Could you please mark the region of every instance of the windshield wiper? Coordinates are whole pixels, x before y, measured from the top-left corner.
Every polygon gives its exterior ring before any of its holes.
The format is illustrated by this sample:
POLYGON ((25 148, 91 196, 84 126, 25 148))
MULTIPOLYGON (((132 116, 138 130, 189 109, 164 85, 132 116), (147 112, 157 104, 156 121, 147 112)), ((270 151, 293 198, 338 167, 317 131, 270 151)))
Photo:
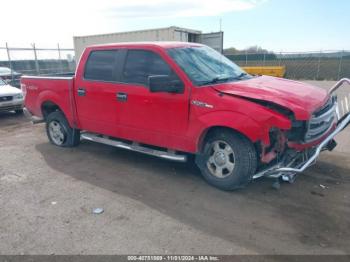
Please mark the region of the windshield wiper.
POLYGON ((201 82, 200 85, 203 86, 201 85, 215 84, 222 81, 226 81, 232 78, 233 77, 216 77, 210 80, 201 82))
POLYGON ((230 80, 241 80, 243 77, 248 76, 250 75, 242 71, 242 73, 237 76, 233 77, 232 76, 224 77, 219 77, 219 76, 207 81, 204 81, 200 83, 200 86, 211 84, 215 84, 221 82, 226 82, 230 80))
POLYGON ((248 74, 244 72, 242 72, 242 73, 235 77, 233 78, 236 79, 241 79, 246 76, 248 76, 248 74))

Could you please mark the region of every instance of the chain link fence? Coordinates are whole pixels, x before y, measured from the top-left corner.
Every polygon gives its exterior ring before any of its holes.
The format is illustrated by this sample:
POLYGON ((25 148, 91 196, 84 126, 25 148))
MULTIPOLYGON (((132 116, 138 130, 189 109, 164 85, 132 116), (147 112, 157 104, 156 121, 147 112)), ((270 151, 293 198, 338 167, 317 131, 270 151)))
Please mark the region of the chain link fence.
MULTIPOLYGON (((270 52, 254 53, 226 54, 226 56, 240 66, 285 66, 286 72, 285 77, 290 79, 305 80, 338 80, 345 77, 350 78, 350 51, 341 51, 298 52, 286 52, 274 53, 270 52)), ((7 43, 3 46, 0 46, 0 67, 5 67, 10 68, 12 73, 16 72, 27 75, 41 75, 64 74, 74 72, 76 67, 74 49, 68 48, 61 48, 58 43, 55 48, 39 48, 34 44, 29 47, 10 47, 7 43)))
MULTIPOLYGON (((5 46, 0 46, 0 67, 4 67, 9 68, 12 80, 13 82, 15 77, 19 75, 18 73, 28 75, 37 75, 60 74, 70 73, 75 71, 74 49, 68 48, 61 48, 59 44, 54 48, 39 48, 34 44, 29 47, 10 47, 6 42, 5 46)), ((6 71, 4 68, 0 73, 0 77, 4 78, 6 71)))
POLYGON ((258 53, 224 54, 230 59, 240 66, 285 66, 286 70, 285 77, 290 79, 305 80, 338 80, 345 77, 350 77, 350 51, 344 51, 329 51, 307 52, 287 52, 273 53, 269 52, 263 53, 258 53))

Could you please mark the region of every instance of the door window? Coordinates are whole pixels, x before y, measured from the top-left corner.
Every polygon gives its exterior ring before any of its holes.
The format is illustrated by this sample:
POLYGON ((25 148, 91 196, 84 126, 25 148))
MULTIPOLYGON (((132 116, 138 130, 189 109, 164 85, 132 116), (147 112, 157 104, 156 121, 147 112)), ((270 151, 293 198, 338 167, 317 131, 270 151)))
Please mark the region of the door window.
POLYGON ((116 81, 115 71, 116 73, 116 58, 117 50, 105 50, 101 51, 92 51, 86 63, 84 75, 84 78, 88 80, 109 81, 116 81))
POLYGON ((172 71, 169 65, 157 54, 151 51, 143 50, 129 50, 127 56, 124 68, 122 75, 123 82, 130 83, 140 84, 148 86, 148 77, 152 75, 167 75, 178 79, 176 74, 172 71))

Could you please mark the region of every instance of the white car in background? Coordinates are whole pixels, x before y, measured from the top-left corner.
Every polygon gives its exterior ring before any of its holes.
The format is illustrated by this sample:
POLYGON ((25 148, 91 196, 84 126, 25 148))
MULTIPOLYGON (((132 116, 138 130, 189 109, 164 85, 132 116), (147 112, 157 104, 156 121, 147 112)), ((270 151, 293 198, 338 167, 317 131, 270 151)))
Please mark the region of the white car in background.
POLYGON ((24 113, 23 112, 23 104, 24 100, 23 98, 23 94, 21 90, 5 83, 1 78, 0 80, 0 112, 7 111, 14 111, 18 114, 24 113))

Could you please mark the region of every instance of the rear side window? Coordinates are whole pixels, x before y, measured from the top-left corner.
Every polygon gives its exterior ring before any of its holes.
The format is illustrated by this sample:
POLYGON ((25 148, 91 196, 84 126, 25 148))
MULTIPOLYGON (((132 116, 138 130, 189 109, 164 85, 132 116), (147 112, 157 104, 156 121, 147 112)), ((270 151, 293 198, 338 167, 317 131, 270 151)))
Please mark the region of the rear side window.
POLYGON ((148 77, 152 75, 169 75, 169 76, 174 74, 171 69, 169 65, 157 54, 151 51, 143 50, 129 50, 127 56, 123 72, 122 74, 123 82, 130 83, 135 83, 144 85, 148 86, 148 77))
POLYGON ((106 50, 102 51, 92 51, 88 59, 85 67, 84 78, 88 80, 111 81, 115 81, 116 63, 116 58, 117 50, 106 50))

